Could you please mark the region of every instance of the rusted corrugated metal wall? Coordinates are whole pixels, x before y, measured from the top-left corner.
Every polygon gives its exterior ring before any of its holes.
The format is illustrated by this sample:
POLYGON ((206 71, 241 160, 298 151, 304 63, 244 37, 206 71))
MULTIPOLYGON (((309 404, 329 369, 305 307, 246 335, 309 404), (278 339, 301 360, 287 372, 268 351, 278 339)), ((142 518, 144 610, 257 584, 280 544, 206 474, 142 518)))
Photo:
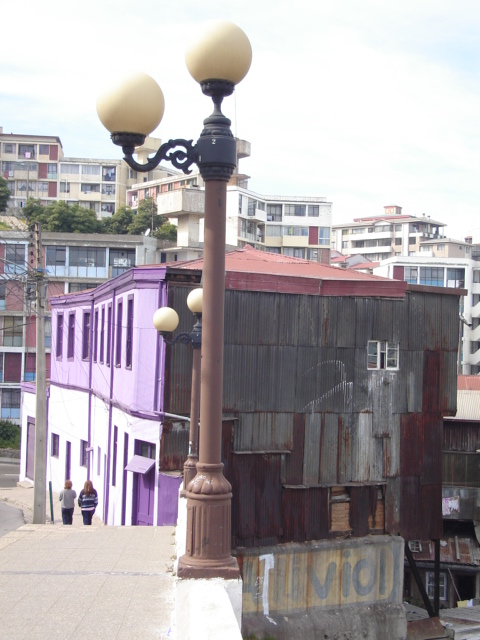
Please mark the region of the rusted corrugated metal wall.
MULTIPOLYGON (((411 291, 404 299, 328 297, 230 290, 226 292, 225 327, 224 412, 236 417, 224 439, 225 474, 233 484, 232 533, 235 546, 252 546, 323 538, 338 535, 360 536, 379 531, 403 535, 407 539, 439 538, 441 531, 442 416, 456 412, 456 363, 458 343, 458 296, 442 293, 411 291), (367 370, 367 340, 387 341, 400 344, 399 370, 367 370)), ((170 359, 171 382, 168 406, 172 412, 189 412, 191 356, 178 346, 170 359)), ((183 330, 190 330, 191 313, 180 311, 187 293, 174 293, 174 305, 182 319, 183 330)))

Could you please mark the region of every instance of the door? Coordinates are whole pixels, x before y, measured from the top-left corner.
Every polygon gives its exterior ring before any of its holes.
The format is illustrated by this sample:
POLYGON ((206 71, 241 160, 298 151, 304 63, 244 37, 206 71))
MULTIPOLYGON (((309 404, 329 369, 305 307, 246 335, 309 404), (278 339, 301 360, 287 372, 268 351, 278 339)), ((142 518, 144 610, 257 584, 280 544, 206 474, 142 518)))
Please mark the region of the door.
MULTIPOLYGON (((155 464, 147 473, 140 473, 134 472, 133 477, 133 494, 132 517, 132 524, 142 526, 153 526, 154 510, 155 480, 155 464)), ((146 441, 135 440, 135 444, 134 448, 135 454, 155 461, 155 445, 146 441)))
POLYGON ((71 443, 68 441, 66 441, 65 463, 65 480, 70 479, 71 479, 71 443))
POLYGON ((35 423, 28 421, 27 426, 27 432, 26 455, 26 468, 25 473, 27 478, 34 481, 34 467, 35 445, 35 423))
POLYGON ((154 489, 155 471, 153 467, 147 474, 134 473, 134 481, 135 509, 133 513, 134 524, 140 526, 153 526, 154 506, 154 489))

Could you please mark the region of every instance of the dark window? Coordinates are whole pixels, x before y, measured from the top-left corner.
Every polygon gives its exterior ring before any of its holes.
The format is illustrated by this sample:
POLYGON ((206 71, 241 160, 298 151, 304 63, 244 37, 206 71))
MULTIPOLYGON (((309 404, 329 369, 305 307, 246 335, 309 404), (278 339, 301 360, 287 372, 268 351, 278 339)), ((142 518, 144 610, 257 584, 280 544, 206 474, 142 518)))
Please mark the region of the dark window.
POLYGON ((447 287, 454 288, 464 288, 465 282, 465 269, 461 268, 447 268, 447 287))
POLYGON ((59 435, 57 434, 52 433, 51 438, 51 456, 54 457, 58 458, 59 456, 59 435))
POLYGON ((111 268, 111 277, 114 277, 123 273, 131 267, 135 266, 135 250, 110 250, 109 255, 109 265, 111 268))
POLYGON ((115 357, 115 366, 121 366, 122 337, 122 329, 123 307, 123 303, 119 302, 117 306, 117 319, 116 334, 115 357))
POLYGON ((70 247, 69 256, 69 267, 105 267, 106 263, 106 249, 101 248, 70 247))
POLYGON ((308 205, 307 210, 309 218, 310 217, 319 217, 319 205, 308 205))
POLYGON ((285 204, 285 207, 284 212, 286 216, 305 216, 306 214, 306 205, 296 204, 285 204))
POLYGON ((58 246, 46 246, 46 267, 56 267, 58 266, 65 267, 66 263, 66 247, 58 246))
POLYGON ((69 293, 77 292, 82 291, 93 289, 97 287, 98 285, 97 283, 81 282, 70 282, 69 285, 69 293))
POLYGON ((129 297, 127 305, 127 317, 126 340, 126 368, 132 368, 132 358, 133 336, 133 298, 129 297))
POLYGON ((267 221, 275 221, 280 222, 282 219, 282 205, 280 204, 267 204, 267 221))
POLYGON ((83 440, 80 440, 80 466, 85 467, 87 467, 87 459, 88 453, 87 451, 88 445, 87 441, 83 440))
POLYGON ((3 346, 22 346, 23 342, 23 319, 20 317, 6 316, 3 320, 4 324, 3 333, 3 346))
POLYGON ((93 361, 97 363, 98 347, 98 337, 99 321, 98 310, 99 309, 95 310, 94 319, 94 340, 93 357, 93 361))
POLYGON ((5 273, 14 273, 18 274, 26 272, 25 249, 25 245, 21 244, 7 244, 5 254, 5 267, 4 269, 5 273))
POLYGON ((113 446, 112 469, 112 486, 116 486, 116 477, 117 457, 117 453, 118 431, 118 427, 114 426, 113 442, 113 446))
POLYGON ((90 350, 90 312, 84 312, 83 319, 83 323, 82 346, 82 359, 86 360, 89 358, 90 350))
POLYGON ((112 308, 109 304, 107 314, 107 331, 106 352, 105 359, 107 367, 110 366, 110 356, 111 344, 112 322, 112 308))
POLYGON ((50 152, 49 145, 47 144, 39 144, 39 154, 42 155, 49 155, 49 150, 50 152))
POLYGON ((73 358, 74 356, 75 328, 75 313, 70 313, 68 319, 68 335, 67 358, 73 358))
POLYGON ((101 312, 101 317, 100 338, 100 353, 99 362, 102 363, 104 362, 104 336, 105 314, 105 308, 103 305, 101 312))
POLYGON ((57 322, 56 345, 56 357, 61 359, 63 350, 63 336, 64 322, 64 318, 63 314, 57 314, 57 322))

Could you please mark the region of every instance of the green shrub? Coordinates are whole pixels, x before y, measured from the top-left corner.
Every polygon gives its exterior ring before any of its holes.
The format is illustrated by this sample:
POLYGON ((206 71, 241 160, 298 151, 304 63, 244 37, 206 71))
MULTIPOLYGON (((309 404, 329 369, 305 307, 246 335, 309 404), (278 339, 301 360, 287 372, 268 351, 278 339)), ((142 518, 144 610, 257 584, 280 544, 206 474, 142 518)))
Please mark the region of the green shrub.
POLYGON ((5 448, 20 449, 20 427, 17 425, 7 420, 0 420, 0 448, 5 448))

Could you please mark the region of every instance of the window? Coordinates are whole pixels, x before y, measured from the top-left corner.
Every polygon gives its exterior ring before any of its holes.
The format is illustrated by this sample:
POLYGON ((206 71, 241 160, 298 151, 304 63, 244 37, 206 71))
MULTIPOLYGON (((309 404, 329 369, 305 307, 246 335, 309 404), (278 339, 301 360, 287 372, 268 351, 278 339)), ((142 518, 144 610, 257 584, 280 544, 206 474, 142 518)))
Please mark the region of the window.
POLYGON ((74 356, 74 352, 75 330, 75 313, 70 313, 68 319, 68 334, 67 357, 72 359, 74 356))
POLYGON ((63 351, 63 338, 64 318, 63 314, 58 314, 57 317, 56 345, 56 357, 61 359, 63 351))
POLYGON ((393 369, 395 370, 399 368, 399 345, 394 343, 389 343, 385 341, 368 341, 367 348, 367 369, 393 369))
POLYGON ((116 191, 116 185, 114 184, 108 184, 106 185, 102 184, 102 194, 106 195, 111 196, 115 195, 116 191))
POLYGON ((123 307, 123 303, 119 302, 117 306, 117 317, 116 334, 115 357, 115 366, 121 366, 122 338, 122 329, 123 307))
POLYGON ((461 268, 447 268, 447 287, 452 288, 464 288, 465 282, 465 269, 461 268))
POLYGON ((39 144, 39 154, 42 155, 49 155, 50 149, 48 144, 39 144))
POLYGON ((256 212, 257 205, 257 201, 255 199, 249 198, 248 197, 248 202, 247 215, 250 216, 254 216, 256 212))
POLYGON ((71 282, 68 286, 69 293, 71 293, 80 291, 84 291, 95 288, 99 285, 97 283, 81 282, 71 282))
POLYGON ((135 265, 135 249, 115 250, 111 249, 109 253, 109 265, 111 269, 111 277, 114 277, 123 273, 127 270, 135 265))
POLYGON ((413 284, 417 284, 418 280, 418 268, 416 267, 408 267, 406 266, 404 270, 404 280, 409 283, 413 284))
POLYGON ((6 286, 5 282, 1 283, 0 284, 0 310, 5 310, 6 298, 6 286))
POLYGON ((420 267, 420 284, 426 285, 444 287, 444 268, 438 267, 420 267))
POLYGON ((118 427, 114 426, 113 441, 113 445, 112 468, 112 486, 116 486, 116 476, 117 458, 117 454, 118 432, 118 427))
MULTIPOLYGON (((434 572, 426 571, 426 590, 428 597, 432 599, 434 598, 435 584, 434 572)), ((447 586, 446 573, 439 573, 439 594, 440 600, 447 600, 447 586)))
POLYGON ((49 349, 51 348, 51 318, 46 316, 45 321, 45 330, 44 328, 45 334, 45 347, 49 349))
POLYGON ((282 221, 282 204, 267 204, 267 221, 271 221, 280 222, 282 221))
POLYGON ((283 250, 283 255, 284 255, 297 258, 304 258, 304 248, 284 247, 283 250))
POLYGON ((100 341, 100 355, 99 362, 102 363, 104 362, 104 336, 105 314, 105 308, 103 305, 101 313, 100 341))
POLYGON ((61 163, 60 168, 61 173, 63 174, 67 174, 78 175, 79 173, 79 165, 77 164, 69 164, 61 163))
POLYGON ((24 375, 24 381, 34 381, 36 378, 36 354, 27 353, 29 354, 25 354, 24 375))
POLYGON ((112 309, 111 305, 108 305, 107 316, 107 335, 106 348, 105 361, 107 366, 110 366, 110 349, 111 343, 112 321, 112 309))
POLYGON ((104 166, 102 169, 102 177, 103 181, 111 181, 115 182, 116 178, 116 168, 112 166, 104 166))
POLYGON ((359 228, 354 228, 350 231, 354 234, 364 234, 365 232, 365 228, 363 228, 357 227, 359 228))
POLYGON ((305 216, 306 214, 306 205, 296 204, 285 204, 285 215, 288 216, 305 216))
POLYGON ((92 183, 82 183, 81 186, 81 192, 84 193, 100 193, 100 184, 92 183))
POLYGON ((83 322, 82 345, 82 359, 85 360, 89 359, 90 349, 90 312, 84 312, 83 317, 83 322))
POLYGON ((47 178, 50 179, 56 180, 57 178, 57 163, 50 163, 48 164, 47 165, 47 178))
POLYGON ((46 246, 46 265, 47 273, 51 275, 65 275, 66 258, 66 246, 46 246))
POLYGON ((133 297, 129 297, 127 305, 127 317, 126 340, 126 361, 125 365, 127 369, 132 367, 132 358, 133 336, 133 297))
POLYGON ((85 467, 87 467, 87 460, 88 452, 87 450, 88 446, 88 442, 84 440, 80 440, 80 466, 85 467))
POLYGON ((3 332, 3 346, 22 346, 23 342, 23 321, 22 317, 8 316, 4 317, 3 332))
POLYGON ((99 320, 98 309, 95 310, 94 319, 94 338, 93 357, 93 361, 97 363, 98 349, 98 338, 99 320))
POLYGON ((58 458, 59 456, 59 435, 57 434, 52 433, 51 436, 51 456, 54 457, 58 458))
POLYGON ((308 237, 308 227, 283 227, 283 235, 286 236, 299 236, 308 237))
POLYGON ((319 227, 319 235, 318 244, 320 245, 324 245, 328 246, 330 242, 330 228, 328 227, 319 227))
POLYGON ((19 144, 18 155, 18 157, 27 158, 27 159, 36 157, 35 156, 35 145, 31 144, 19 144))
POLYGON ((395 246, 401 246, 402 244, 402 239, 400 238, 395 238, 395 246))
POLYGON ((421 542, 417 540, 413 540, 408 542, 409 547, 412 553, 417 553, 422 551, 422 549, 421 542))
POLYGON ((282 234, 282 226, 280 225, 266 225, 266 236, 269 237, 280 237, 282 234))
POLYGON ((100 165, 81 165, 81 171, 82 175, 100 175, 100 165))
POLYGON ((26 272, 25 248, 25 244, 7 244, 5 251, 5 267, 4 269, 5 273, 14 274, 20 274, 26 272))
POLYGON ((10 154, 14 154, 16 151, 16 144, 12 143, 3 143, 3 153, 10 154))
POLYGON ((309 217, 319 217, 319 205, 308 205, 307 212, 309 217))
POLYGON ((70 257, 69 262, 70 266, 77 267, 85 266, 92 267, 105 267, 106 261, 106 250, 102 248, 70 247, 70 257))
POLYGON ((20 419, 20 413, 21 393, 20 389, 8 389, 4 388, 2 390, 1 403, 2 401, 1 412, 1 419, 20 419))

